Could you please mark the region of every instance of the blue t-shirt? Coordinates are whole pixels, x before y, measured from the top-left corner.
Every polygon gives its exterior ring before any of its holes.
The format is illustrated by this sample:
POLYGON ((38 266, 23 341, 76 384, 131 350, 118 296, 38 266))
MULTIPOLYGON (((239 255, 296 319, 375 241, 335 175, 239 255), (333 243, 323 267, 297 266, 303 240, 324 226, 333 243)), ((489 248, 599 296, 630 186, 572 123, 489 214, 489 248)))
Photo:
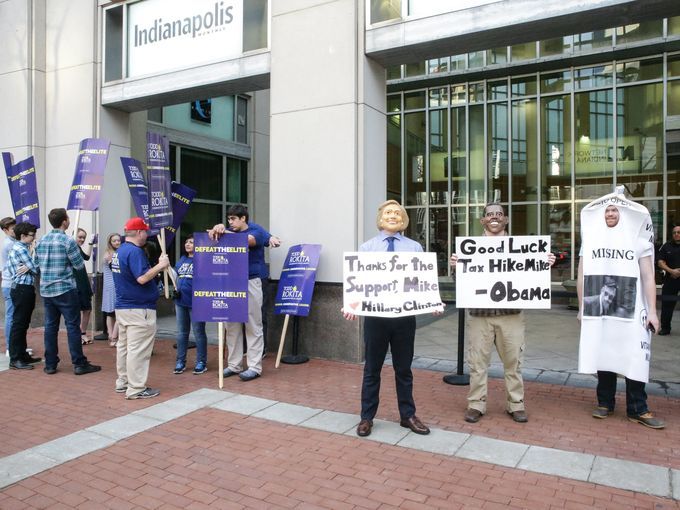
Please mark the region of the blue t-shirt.
POLYGON ((248 228, 240 233, 252 235, 256 241, 256 245, 249 248, 248 254, 249 270, 249 279, 258 278, 269 278, 269 272, 265 262, 264 248, 269 242, 271 234, 258 224, 252 222, 248 222, 248 228))
POLYGON ((156 309, 156 302, 158 298, 158 290, 154 279, 142 285, 137 282, 137 278, 145 274, 150 268, 150 264, 143 249, 130 242, 124 242, 113 255, 111 264, 116 294, 115 309, 156 309))
POLYGON ((185 307, 192 308, 193 273, 193 258, 186 256, 182 256, 176 264, 175 269, 177 273, 177 289, 180 295, 179 300, 178 298, 175 303, 185 307))

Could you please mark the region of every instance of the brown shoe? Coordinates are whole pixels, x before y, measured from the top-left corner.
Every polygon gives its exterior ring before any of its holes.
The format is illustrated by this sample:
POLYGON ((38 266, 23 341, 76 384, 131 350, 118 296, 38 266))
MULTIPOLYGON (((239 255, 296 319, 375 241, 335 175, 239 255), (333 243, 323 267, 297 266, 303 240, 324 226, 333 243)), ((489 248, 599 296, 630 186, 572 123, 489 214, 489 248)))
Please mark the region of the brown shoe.
POLYGON ((476 409, 471 408, 467 408, 465 412, 464 417, 465 421, 471 423, 476 423, 480 420, 483 415, 483 413, 476 409))
POLYGON ((663 429, 665 426, 665 422, 662 420, 653 416, 653 415, 650 411, 640 415, 634 416, 627 416, 630 421, 639 423, 653 429, 663 429))
POLYGON ((430 429, 425 425, 421 421, 417 416, 414 415, 408 418, 400 420, 401 427, 408 428, 414 433, 422 435, 426 435, 430 433, 430 429))
POLYGON ((356 434, 361 437, 365 437, 371 434, 373 422, 367 419, 362 419, 357 427, 356 434))
POLYGON ((528 422, 528 418, 527 413, 523 410, 519 410, 513 412, 507 411, 507 413, 511 416, 514 421, 520 423, 524 423, 528 422))

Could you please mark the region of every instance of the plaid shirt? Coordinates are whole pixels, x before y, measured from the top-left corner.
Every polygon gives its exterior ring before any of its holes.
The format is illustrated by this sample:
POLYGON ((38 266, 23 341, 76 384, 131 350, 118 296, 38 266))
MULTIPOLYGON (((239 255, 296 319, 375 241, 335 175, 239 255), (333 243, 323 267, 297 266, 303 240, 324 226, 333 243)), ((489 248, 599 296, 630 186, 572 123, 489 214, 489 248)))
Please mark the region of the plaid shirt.
POLYGON ((84 265, 78 246, 72 238, 59 229, 54 229, 42 238, 36 247, 35 260, 41 271, 40 294, 44 297, 56 297, 76 288, 75 280, 73 274, 73 269, 82 269, 84 265))
POLYGON ((8 271, 12 280, 12 287, 19 285, 34 285, 34 276, 38 273, 38 269, 31 256, 28 249, 28 245, 22 242, 15 242, 8 256, 7 265, 8 271), (25 274, 18 275, 18 268, 23 265, 30 269, 25 274))

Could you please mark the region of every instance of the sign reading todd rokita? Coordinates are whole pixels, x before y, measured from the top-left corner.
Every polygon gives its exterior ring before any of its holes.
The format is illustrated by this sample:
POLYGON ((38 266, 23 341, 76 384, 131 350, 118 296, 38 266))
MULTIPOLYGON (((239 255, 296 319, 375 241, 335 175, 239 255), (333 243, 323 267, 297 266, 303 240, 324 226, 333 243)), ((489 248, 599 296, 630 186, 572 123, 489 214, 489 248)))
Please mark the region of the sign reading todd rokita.
POLYGON ((440 296, 435 253, 409 252, 345 252, 343 256, 343 311, 357 315, 381 317, 396 317, 423 314, 443 310, 444 306, 440 296))
POLYGON ((275 303, 275 313, 302 316, 308 316, 314 289, 315 279, 322 245, 314 244, 301 244, 290 247, 280 277, 275 303))
POLYGON ((478 237, 456 237, 456 253, 458 257, 456 268, 456 307, 461 308, 494 308, 535 309, 550 308, 551 304, 550 266, 548 259, 550 248, 550 236, 478 236, 478 237))
POLYGON ((247 234, 223 234, 218 241, 210 240, 207 233, 194 233, 195 246, 193 276, 192 316, 194 321, 213 322, 248 322, 248 239, 247 234))
POLYGON ((128 7, 128 38, 127 42, 128 62, 128 77, 133 77, 192 67, 201 64, 229 60, 242 54, 243 24, 243 0, 194 0, 188 1, 146 0, 142 2, 130 3, 128 7))

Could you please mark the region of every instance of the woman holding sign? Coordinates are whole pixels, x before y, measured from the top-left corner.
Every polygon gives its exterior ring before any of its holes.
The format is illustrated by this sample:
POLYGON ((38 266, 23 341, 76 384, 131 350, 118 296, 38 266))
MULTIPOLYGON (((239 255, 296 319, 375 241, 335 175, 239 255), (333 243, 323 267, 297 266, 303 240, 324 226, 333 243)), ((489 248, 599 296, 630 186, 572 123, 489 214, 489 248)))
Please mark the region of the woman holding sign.
MULTIPOLYGON (((376 317, 365 317, 364 326, 365 361, 362 386, 361 407, 361 420, 357 428, 357 435, 364 437, 370 435, 379 403, 381 372, 389 345, 391 351, 394 370, 399 411, 401 419, 400 425, 418 434, 429 434, 430 430, 415 414, 416 409, 413 397, 413 378, 411 367, 413 358, 416 321, 414 316, 392 318, 376 317)), ((394 252, 422 252, 422 246, 417 242, 402 235, 409 223, 409 218, 405 209, 396 200, 388 200, 379 207, 377 217, 377 226, 380 233, 360 246, 359 251, 394 252)), ((348 320, 357 319, 354 314, 343 311, 344 317, 348 320)))

